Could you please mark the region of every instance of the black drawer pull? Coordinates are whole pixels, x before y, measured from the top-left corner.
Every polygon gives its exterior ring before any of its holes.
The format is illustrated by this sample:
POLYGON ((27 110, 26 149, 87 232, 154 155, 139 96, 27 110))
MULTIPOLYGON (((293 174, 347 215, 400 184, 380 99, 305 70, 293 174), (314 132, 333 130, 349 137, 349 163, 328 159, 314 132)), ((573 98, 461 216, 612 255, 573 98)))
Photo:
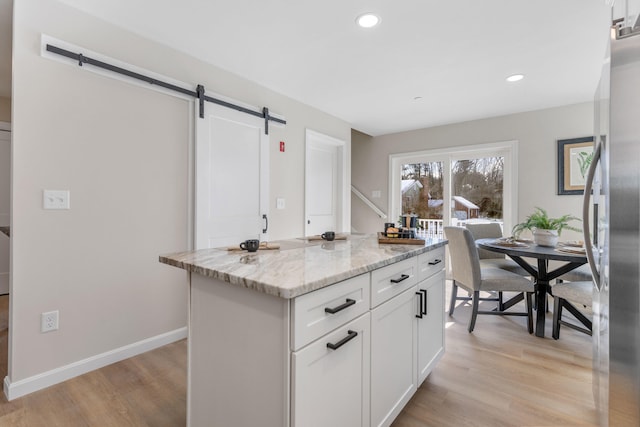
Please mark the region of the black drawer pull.
POLYGON ((327 343, 326 346, 332 350, 336 350, 357 336, 358 334, 356 331, 348 330, 348 336, 344 338, 338 342, 334 344, 332 343, 327 343))
POLYGON ((424 302, 422 312, 423 315, 428 315, 428 308, 427 310, 428 300, 427 289, 421 289, 419 292, 424 294, 424 302))
POLYGON ((327 313, 334 314, 340 311, 345 309, 350 306, 355 304, 356 302, 355 300, 351 299, 346 299, 345 303, 337 307, 333 308, 326 308, 323 310, 327 313))
POLYGON ((416 318, 423 318, 423 293, 420 291, 414 293, 419 296, 418 307, 418 314, 415 315, 416 318))
POLYGON ((435 259, 435 260, 428 263, 430 265, 436 265, 442 262, 442 260, 440 259, 435 259))
POLYGON ((402 274, 399 279, 391 279, 390 281, 393 283, 399 283, 409 278, 411 276, 404 274, 402 274))

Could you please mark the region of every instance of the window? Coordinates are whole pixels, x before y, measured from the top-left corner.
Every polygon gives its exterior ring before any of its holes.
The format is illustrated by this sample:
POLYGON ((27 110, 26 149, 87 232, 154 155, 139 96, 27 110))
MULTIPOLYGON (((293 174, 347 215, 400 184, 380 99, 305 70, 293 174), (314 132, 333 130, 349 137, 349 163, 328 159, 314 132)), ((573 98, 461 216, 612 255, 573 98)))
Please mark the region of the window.
POLYGON ((461 225, 468 222, 478 222, 495 221, 501 223, 508 234, 513 225, 513 220, 516 216, 517 202, 515 191, 517 184, 515 171, 517 155, 517 141, 506 142, 400 154, 390 156, 390 217, 394 219, 403 214, 413 214, 419 217, 419 225, 430 234, 441 234, 443 225, 461 225))

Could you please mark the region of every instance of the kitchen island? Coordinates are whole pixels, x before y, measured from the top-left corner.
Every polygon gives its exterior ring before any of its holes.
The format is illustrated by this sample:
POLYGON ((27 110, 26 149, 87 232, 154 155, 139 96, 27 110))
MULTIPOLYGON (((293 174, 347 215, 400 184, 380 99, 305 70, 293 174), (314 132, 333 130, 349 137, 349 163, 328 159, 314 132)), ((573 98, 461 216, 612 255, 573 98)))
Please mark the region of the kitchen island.
POLYGON ((190 272, 189 328, 188 426, 212 426, 310 427, 315 426, 389 426, 444 353, 444 240, 427 240, 424 245, 379 244, 375 235, 349 235, 346 240, 311 242, 301 239, 281 241, 279 250, 262 250, 252 253, 210 249, 160 256, 162 262, 190 272))

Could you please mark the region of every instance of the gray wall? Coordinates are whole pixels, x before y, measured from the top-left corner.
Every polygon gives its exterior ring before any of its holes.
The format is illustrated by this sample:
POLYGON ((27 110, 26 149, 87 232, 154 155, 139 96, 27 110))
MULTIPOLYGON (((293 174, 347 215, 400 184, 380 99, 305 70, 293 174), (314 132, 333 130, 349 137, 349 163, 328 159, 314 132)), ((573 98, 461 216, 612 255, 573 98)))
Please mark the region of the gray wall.
POLYGON ((5 122, 11 122, 11 98, 5 97, 0 97, 0 121, 5 122))
MULTIPOLYGON (((574 105, 448 125, 376 137, 371 137, 356 131, 352 131, 352 184, 362 192, 384 212, 388 212, 388 185, 389 155, 399 153, 512 140, 518 141, 518 195, 517 222, 521 221, 537 206, 547 209, 552 216, 571 214, 581 217, 581 196, 558 196, 556 180, 557 170, 556 140, 593 135, 593 103, 574 105), (372 190, 381 190, 381 199, 371 199, 372 190)), ((374 232, 382 229, 384 221, 356 197, 352 195, 352 225, 358 232, 374 232)), ((580 236, 571 232, 563 232, 564 238, 580 236)))
POLYGON ((13 165, 11 338, 9 376, 12 383, 186 326, 187 317, 187 276, 183 271, 158 263, 158 254, 188 249, 188 150, 193 119, 190 113, 192 102, 86 71, 76 65, 45 58, 40 53, 41 33, 190 84, 202 83, 209 93, 218 93, 258 107, 268 106, 272 112, 286 115, 287 127, 271 129, 270 150, 271 237, 275 239, 303 235, 304 183, 304 136, 307 127, 351 143, 349 124, 169 48, 151 42, 60 3, 46 0, 19 0, 14 7, 13 165), (42 189, 68 189, 71 193, 71 211, 43 211, 42 189), (60 310, 60 331, 40 334, 40 313, 51 310, 60 310), (286 210, 275 210, 275 197, 286 197, 286 210), (286 141, 287 152, 279 153, 279 141, 286 141))

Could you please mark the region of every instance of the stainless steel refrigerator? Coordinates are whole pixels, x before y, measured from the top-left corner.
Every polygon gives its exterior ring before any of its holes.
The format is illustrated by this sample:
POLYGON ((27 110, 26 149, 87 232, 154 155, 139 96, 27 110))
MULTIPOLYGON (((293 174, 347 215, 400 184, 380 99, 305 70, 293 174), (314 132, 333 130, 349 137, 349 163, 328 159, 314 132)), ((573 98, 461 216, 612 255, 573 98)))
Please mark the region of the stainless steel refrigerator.
POLYGON ((611 31, 610 42, 595 100, 595 153, 585 189, 584 220, 595 227, 585 226, 585 242, 593 241, 596 250, 587 253, 594 277, 593 308, 593 383, 595 400, 601 426, 619 427, 640 426, 640 168, 640 19, 625 19, 614 24, 611 31))

